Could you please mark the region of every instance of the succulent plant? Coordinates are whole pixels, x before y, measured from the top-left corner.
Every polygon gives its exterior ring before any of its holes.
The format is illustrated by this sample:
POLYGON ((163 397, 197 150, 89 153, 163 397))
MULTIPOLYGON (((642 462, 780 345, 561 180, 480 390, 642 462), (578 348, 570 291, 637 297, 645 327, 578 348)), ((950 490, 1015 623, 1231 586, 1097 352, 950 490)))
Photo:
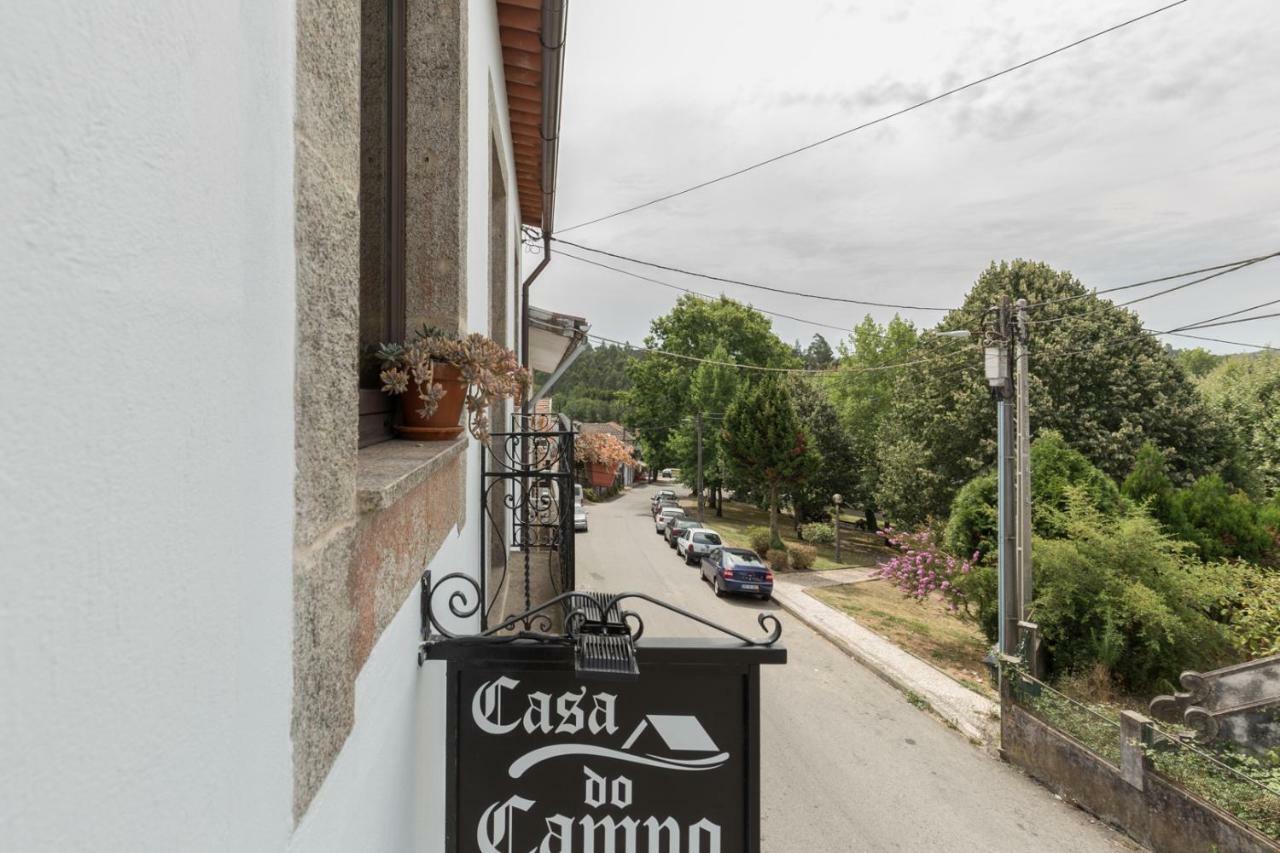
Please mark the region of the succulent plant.
POLYGON ((428 418, 435 412, 444 393, 443 386, 435 382, 434 365, 441 362, 456 366, 467 388, 465 402, 468 413, 468 429, 478 439, 487 443, 490 435, 488 407, 497 400, 522 396, 531 382, 531 373, 521 366, 514 352, 482 334, 472 333, 460 340, 435 327, 424 325, 409 343, 383 343, 375 355, 381 366, 380 376, 385 394, 400 395, 415 389, 422 404, 421 415, 428 418))

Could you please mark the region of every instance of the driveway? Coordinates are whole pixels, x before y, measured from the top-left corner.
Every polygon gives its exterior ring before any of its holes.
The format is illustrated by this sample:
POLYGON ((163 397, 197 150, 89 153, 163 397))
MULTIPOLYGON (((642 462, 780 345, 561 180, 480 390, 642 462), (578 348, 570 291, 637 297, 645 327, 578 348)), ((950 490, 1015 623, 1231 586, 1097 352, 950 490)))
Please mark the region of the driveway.
MULTIPOLYGON (((656 533, 648 512, 648 497, 656 487, 639 486, 610 503, 590 505, 590 532, 577 535, 577 581, 580 589, 645 592, 744 633, 760 632, 755 617, 764 609, 781 619, 790 662, 762 668, 762 784, 763 848, 766 853, 804 853, 858 851, 999 851, 1072 853, 1137 849, 1124 838, 1062 801, 1021 773, 991 757, 904 699, 903 695, 772 603, 743 598, 717 599, 693 567, 686 567, 656 533)), ((716 636, 715 632, 681 616, 640 604, 648 636, 716 636)), ((714 528, 714 514, 707 512, 707 524, 714 528)))

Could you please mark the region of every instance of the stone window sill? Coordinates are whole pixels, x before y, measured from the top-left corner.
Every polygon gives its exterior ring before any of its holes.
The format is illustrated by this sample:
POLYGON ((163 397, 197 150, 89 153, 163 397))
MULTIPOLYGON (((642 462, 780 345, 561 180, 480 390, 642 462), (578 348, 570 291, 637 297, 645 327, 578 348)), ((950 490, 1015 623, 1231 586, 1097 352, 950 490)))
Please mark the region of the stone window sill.
POLYGON ((387 509, 461 453, 468 445, 469 437, 465 430, 459 437, 447 441, 421 442, 398 440, 385 441, 359 450, 357 462, 357 506, 361 513, 372 512, 387 509))

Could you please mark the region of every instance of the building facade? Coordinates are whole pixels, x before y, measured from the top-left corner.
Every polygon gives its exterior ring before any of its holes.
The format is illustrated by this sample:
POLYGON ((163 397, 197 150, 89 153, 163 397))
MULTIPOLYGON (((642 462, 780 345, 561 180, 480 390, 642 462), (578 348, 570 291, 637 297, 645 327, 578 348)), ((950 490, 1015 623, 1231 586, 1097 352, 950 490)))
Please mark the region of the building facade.
POLYGON ((0 291, 5 410, 0 416, 4 660, 0 709, 0 850, 394 851, 442 849, 443 673, 417 664, 419 576, 424 569, 480 575, 486 564, 480 538, 480 444, 471 437, 420 443, 392 438, 393 413, 364 357, 372 346, 428 324, 459 334, 477 331, 521 352, 529 270, 521 268, 521 228, 552 229, 564 6, 551 0, 298 0, 294 2, 180 4, 146 12, 131 3, 40 5, 2 13, 0 71, 13 105, 0 116, 0 167, 10 188, 0 240, 11 263, 0 291))

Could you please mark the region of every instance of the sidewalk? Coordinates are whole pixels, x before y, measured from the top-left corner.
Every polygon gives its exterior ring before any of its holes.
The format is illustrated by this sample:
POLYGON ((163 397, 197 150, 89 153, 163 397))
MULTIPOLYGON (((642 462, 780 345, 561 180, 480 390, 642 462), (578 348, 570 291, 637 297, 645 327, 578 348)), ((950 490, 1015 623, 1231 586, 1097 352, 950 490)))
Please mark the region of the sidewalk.
POLYGON ((870 567, 854 567, 841 569, 811 570, 801 572, 791 572, 786 577, 787 583, 806 588, 820 588, 858 582, 871 579, 875 570, 870 567))
POLYGON ((807 588, 833 585, 864 579, 869 570, 849 569, 803 575, 776 576, 772 597, 785 609, 858 661, 897 688, 926 702, 932 711, 971 740, 991 749, 998 744, 999 707, 997 703, 968 689, 922 660, 905 651, 809 594, 807 588), (832 575, 829 582, 811 575, 832 575), (837 579, 835 575, 849 575, 848 579, 837 579))

